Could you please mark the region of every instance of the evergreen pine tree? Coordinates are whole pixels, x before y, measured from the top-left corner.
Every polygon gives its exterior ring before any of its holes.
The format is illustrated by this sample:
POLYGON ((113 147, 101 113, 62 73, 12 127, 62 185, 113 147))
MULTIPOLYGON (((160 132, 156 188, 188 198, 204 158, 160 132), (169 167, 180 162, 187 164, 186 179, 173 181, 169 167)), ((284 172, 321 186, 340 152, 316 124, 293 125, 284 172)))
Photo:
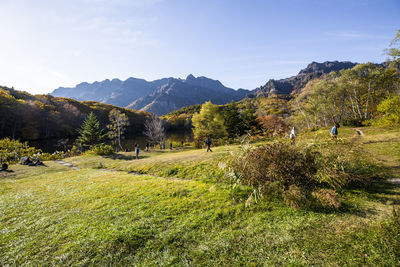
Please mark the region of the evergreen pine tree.
POLYGON ((91 112, 83 123, 81 127, 78 131, 80 135, 77 140, 79 143, 85 146, 89 146, 95 144, 100 143, 104 137, 103 133, 102 135, 102 130, 100 130, 100 124, 97 118, 93 112, 91 112))
POLYGON ((249 106, 248 106, 242 111, 241 115, 244 125, 244 130, 245 132, 250 131, 257 131, 257 129, 259 125, 257 121, 257 116, 255 111, 255 107, 249 106))
POLYGON ((229 138, 234 138, 243 135, 245 131, 246 126, 239 111, 239 109, 236 103, 232 101, 226 108, 223 115, 227 133, 229 138))

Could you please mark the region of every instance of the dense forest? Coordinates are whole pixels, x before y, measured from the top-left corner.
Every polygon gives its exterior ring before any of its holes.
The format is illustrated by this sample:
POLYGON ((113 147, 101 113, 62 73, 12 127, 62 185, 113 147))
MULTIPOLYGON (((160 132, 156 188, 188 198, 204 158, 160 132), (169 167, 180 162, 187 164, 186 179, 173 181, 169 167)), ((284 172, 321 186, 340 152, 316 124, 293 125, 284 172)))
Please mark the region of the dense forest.
POLYGON ((31 140, 36 140, 58 138, 74 137, 78 135, 77 130, 90 112, 94 112, 100 123, 100 127, 105 129, 109 122, 109 114, 112 109, 117 109, 127 115, 129 122, 129 126, 125 134, 128 137, 141 134, 144 129, 144 122, 150 115, 149 113, 116 107, 111 105, 92 101, 84 101, 82 102, 67 98, 55 97, 48 95, 35 95, 5 87, 0 87, 0 138, 6 137, 10 137, 14 139, 31 140))

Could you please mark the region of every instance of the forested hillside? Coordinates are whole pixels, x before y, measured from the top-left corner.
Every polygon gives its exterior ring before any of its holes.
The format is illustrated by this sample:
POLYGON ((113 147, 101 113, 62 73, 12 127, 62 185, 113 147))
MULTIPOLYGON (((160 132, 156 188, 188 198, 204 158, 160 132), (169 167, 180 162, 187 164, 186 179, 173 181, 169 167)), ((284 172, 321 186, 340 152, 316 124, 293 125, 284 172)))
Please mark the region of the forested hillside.
POLYGON ((400 110, 399 100, 400 82, 400 78, 398 65, 393 62, 391 64, 379 65, 370 63, 360 64, 350 69, 333 72, 318 79, 311 80, 294 98, 291 103, 294 115, 291 119, 292 123, 300 127, 310 128, 327 126, 333 123, 356 126, 376 124, 381 125, 386 124, 386 126, 399 123, 399 111, 396 115, 396 110, 400 110), (392 117, 391 122, 385 121, 388 114, 397 116, 397 118, 392 117))
POLYGON ((81 102, 76 100, 48 95, 35 95, 5 87, 0 87, 0 138, 5 137, 10 137, 14 139, 33 140, 55 138, 64 138, 78 135, 77 130, 80 126, 88 114, 93 111, 99 120, 103 129, 109 122, 109 113, 112 109, 116 108, 127 115, 131 126, 127 128, 126 136, 141 134, 144 128, 144 122, 150 113, 143 112, 139 112, 129 109, 119 108, 111 105, 90 101, 85 101, 81 102))

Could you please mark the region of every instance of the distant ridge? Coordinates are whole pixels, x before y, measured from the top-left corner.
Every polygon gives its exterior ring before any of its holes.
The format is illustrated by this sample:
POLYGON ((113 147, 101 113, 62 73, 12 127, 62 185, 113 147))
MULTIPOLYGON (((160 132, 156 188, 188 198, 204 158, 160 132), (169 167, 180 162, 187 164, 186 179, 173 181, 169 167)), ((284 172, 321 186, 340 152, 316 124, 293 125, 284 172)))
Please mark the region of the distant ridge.
POLYGON ((152 81, 148 81, 141 79, 131 77, 124 81, 117 79, 107 80, 91 83, 83 82, 72 88, 60 87, 54 90, 51 95, 55 96, 72 98, 80 101, 87 100, 91 100, 123 107, 151 112, 157 115, 163 115, 186 106, 201 104, 209 100, 216 104, 225 104, 232 101, 238 101, 246 97, 270 96, 276 94, 284 94, 288 95, 294 92, 301 90, 311 79, 318 78, 332 71, 337 71, 354 67, 357 63, 346 61, 342 62, 336 61, 328 61, 322 63, 312 62, 304 69, 300 70, 298 74, 289 78, 277 80, 271 79, 264 85, 251 91, 243 89, 236 90, 224 86, 220 81, 201 76, 197 78, 190 73, 185 79, 173 78, 164 78, 152 81))
POLYGON ((325 74, 329 73, 332 71, 339 71, 343 69, 349 69, 354 67, 357 63, 346 61, 342 62, 336 61, 327 61, 322 63, 312 62, 308 64, 306 68, 301 70, 297 75, 292 77, 278 80, 271 79, 264 85, 252 91, 248 96, 251 97, 264 96, 268 96, 274 94, 290 94, 294 92, 298 92, 300 89, 304 88, 307 83, 314 78, 318 78, 325 74))
POLYGON ((165 78, 149 82, 143 79, 131 78, 124 81, 117 79, 110 80, 108 79, 101 82, 95 82, 91 84, 84 82, 72 88, 61 87, 54 90, 50 95, 62 97, 69 97, 78 100, 89 100, 116 105, 117 106, 152 112, 157 115, 162 115, 185 106, 197 104, 201 104, 209 100, 216 104, 225 104, 232 101, 238 101, 244 98, 250 91, 242 89, 236 90, 224 86, 220 81, 201 76, 196 78, 191 74, 185 79, 169 78, 165 78))

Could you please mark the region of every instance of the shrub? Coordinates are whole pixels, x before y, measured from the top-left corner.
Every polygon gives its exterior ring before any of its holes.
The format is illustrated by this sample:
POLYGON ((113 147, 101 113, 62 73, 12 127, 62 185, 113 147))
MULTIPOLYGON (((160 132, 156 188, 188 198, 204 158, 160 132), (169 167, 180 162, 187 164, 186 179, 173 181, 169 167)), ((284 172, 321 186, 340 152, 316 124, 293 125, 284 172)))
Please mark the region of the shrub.
POLYGON ((41 150, 33 147, 30 147, 27 142, 22 142, 8 138, 5 138, 0 140, 0 160, 6 162, 13 163, 17 163, 20 159, 21 157, 25 156, 32 157, 37 154, 41 153, 41 150))
POLYGON ((42 153, 37 156, 43 161, 57 160, 65 158, 69 156, 69 153, 66 153, 62 151, 54 151, 56 152, 49 154, 51 153, 42 153))
POLYGON ((112 146, 105 144, 100 144, 91 146, 87 153, 91 154, 100 155, 109 155, 114 154, 114 150, 112 147, 112 146))
POLYGON ((320 203, 323 207, 328 208, 332 208, 336 209, 340 208, 341 204, 339 197, 336 191, 335 190, 325 189, 320 189, 318 190, 313 192, 312 194, 319 204, 320 203))
POLYGON ((290 185, 288 190, 283 191, 283 197, 286 204, 286 205, 291 207, 297 210, 307 205, 307 199, 305 191, 303 190, 299 187, 295 185, 290 185))
POLYGON ((22 142, 8 138, 0 139, 0 160, 6 162, 13 164, 14 163, 18 163, 21 158, 27 156, 31 158, 38 158, 42 161, 56 160, 65 158, 70 156, 74 156, 80 154, 80 152, 75 145, 72 150, 67 152, 61 151, 56 151, 53 153, 42 153, 42 149, 38 149, 29 146, 27 142, 22 142))
MULTIPOLYGON (((260 195, 281 196, 287 205, 297 209, 307 206, 313 202, 325 208, 339 209, 341 205, 338 193, 341 189, 354 185, 361 186, 369 185, 374 178, 382 175, 381 169, 366 158, 358 148, 346 143, 328 143, 323 140, 316 146, 310 145, 299 147, 282 142, 278 142, 257 147, 253 147, 248 144, 242 145, 238 153, 232 155, 229 166, 226 170, 226 177, 230 183, 239 184, 252 187, 254 191, 260 195)), ((252 201, 256 195, 252 194, 248 201, 252 201)))
POLYGON ((309 149, 300 150, 295 147, 285 143, 280 142, 254 148, 248 148, 239 155, 233 158, 231 165, 233 169, 241 175, 243 184, 255 187, 261 186, 264 187, 270 183, 279 182, 283 190, 287 190, 292 185, 296 185, 302 187, 312 186, 315 182, 312 177, 317 173, 316 156, 318 154, 309 149))
POLYGON ((323 183, 336 190, 342 189, 351 185, 364 187, 369 185, 375 178, 384 178, 386 172, 383 167, 376 164, 366 157, 365 153, 360 146, 355 143, 350 141, 338 140, 338 143, 334 145, 329 141, 322 140, 319 145, 319 149, 321 152, 321 156, 317 158, 318 160, 319 169, 316 178, 319 183, 323 183))

